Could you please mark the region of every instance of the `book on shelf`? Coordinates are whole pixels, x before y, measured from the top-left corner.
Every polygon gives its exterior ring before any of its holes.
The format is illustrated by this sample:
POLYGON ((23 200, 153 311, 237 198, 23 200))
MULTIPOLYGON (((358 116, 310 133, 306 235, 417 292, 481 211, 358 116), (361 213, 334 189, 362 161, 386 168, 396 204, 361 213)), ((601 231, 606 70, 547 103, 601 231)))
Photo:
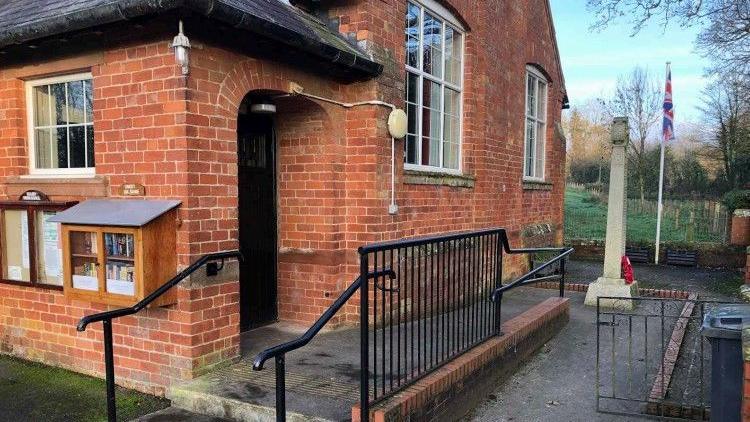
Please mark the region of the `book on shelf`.
POLYGON ((112 256, 122 256, 132 258, 134 251, 134 240, 132 234, 118 233, 107 233, 105 236, 105 247, 107 255, 112 256))
POLYGON ((106 269, 107 278, 113 280, 125 281, 132 282, 134 281, 134 268, 132 264, 108 263, 106 269))
POLYGON ((97 254, 97 243, 93 235, 89 233, 82 233, 83 237, 83 243, 84 249, 83 253, 90 254, 97 254))
POLYGON ((96 272, 96 265, 93 263, 83 263, 85 264, 75 266, 74 271, 74 275, 79 275, 91 277, 96 277, 97 273, 96 272))

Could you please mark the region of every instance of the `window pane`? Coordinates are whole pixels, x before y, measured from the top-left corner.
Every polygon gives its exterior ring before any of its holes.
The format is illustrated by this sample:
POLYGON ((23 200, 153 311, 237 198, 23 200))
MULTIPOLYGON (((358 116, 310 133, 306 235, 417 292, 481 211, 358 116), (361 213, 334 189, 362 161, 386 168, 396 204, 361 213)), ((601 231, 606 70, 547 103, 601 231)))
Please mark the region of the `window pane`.
POLYGON ((51 133, 54 129, 36 129, 34 132, 35 142, 36 168, 52 168, 52 163, 51 158, 56 152, 56 146, 52 146, 51 133))
POLYGON ((84 87, 86 115, 86 123, 93 123, 93 102, 92 81, 93 80, 89 79, 84 81, 84 87))
POLYGON ((96 233, 86 232, 76 232, 70 231, 70 238, 72 278, 73 288, 85 290, 97 291, 99 287, 98 274, 98 255, 97 237, 96 233))
POLYGON ((419 76, 411 73, 407 72, 406 91, 406 101, 413 103, 418 103, 419 93, 419 76))
POLYGON ((416 152, 417 150, 417 137, 414 135, 407 135, 405 142, 405 162, 412 164, 417 164, 416 152))
POLYGON ((62 251, 60 242, 59 223, 47 222, 49 218, 57 213, 53 211, 41 211, 36 213, 36 220, 35 224, 36 232, 37 282, 52 285, 62 286, 62 251))
POLYGON ((439 110, 434 110, 423 108, 422 113, 422 135, 428 137, 440 138, 440 130, 441 118, 439 110))
POLYGON ((420 9, 416 6, 410 3, 407 6, 406 21, 405 39, 406 41, 406 64, 413 67, 418 68, 419 66, 419 38, 421 33, 420 26, 420 9))
POLYGON ((440 138, 435 138, 423 136, 422 139, 422 146, 421 150, 422 160, 422 165, 433 166, 440 166, 440 138))
POLYGON ((83 126, 73 126, 69 128, 69 140, 70 168, 82 168, 86 166, 86 147, 85 130, 83 126))
POLYGON ((428 107, 434 110, 440 110, 440 96, 441 90, 440 85, 425 78, 423 81, 423 101, 422 105, 425 107, 428 107))
POLYGON ((52 120, 53 124, 62 125, 66 124, 68 120, 66 105, 65 83, 62 83, 50 85, 50 89, 53 103, 52 112, 52 120))
POLYGON ((49 88, 48 84, 43 86, 37 86, 33 88, 34 125, 38 127, 41 126, 46 126, 50 125, 50 104, 51 98, 49 94, 49 88))
POLYGON ((84 107, 85 98, 83 81, 75 81, 73 82, 67 82, 67 88, 68 120, 69 124, 76 124, 85 123, 86 117, 84 107))
POLYGON ((428 73, 437 77, 442 77, 442 21, 425 12, 423 35, 423 70, 428 73))
POLYGON ((543 168, 544 164, 544 149, 545 141, 544 143, 545 135, 545 127, 544 123, 537 123, 536 138, 535 147, 536 145, 536 152, 535 154, 536 160, 535 177, 541 178, 544 174, 543 168))
POLYGON ((525 148, 526 168, 526 176, 534 177, 534 159, 535 145, 534 147, 535 139, 535 123, 533 119, 527 119, 526 126, 526 144, 525 148))
POLYGON ((85 127, 86 131, 87 153, 87 167, 95 167, 94 144, 94 129, 93 125, 89 125, 85 127))
POLYGON ((56 150, 52 157, 57 157, 57 163, 53 163, 53 168, 68 168, 68 154, 67 135, 68 131, 67 126, 63 126, 65 127, 60 127, 53 131, 53 137, 56 133, 56 138, 52 141, 53 146, 56 150))
POLYGON ((461 81, 461 35, 452 28, 446 25, 445 34, 446 41, 445 52, 445 80, 456 85, 460 85, 461 81))
POLYGON ((2 242, 3 267, 3 275, 5 279, 17 281, 30 281, 29 229, 28 215, 25 210, 3 210, 4 218, 2 242))
POLYGON ((407 104, 407 121, 408 123, 407 128, 407 132, 411 134, 418 134, 417 129, 417 117, 418 115, 417 106, 412 104, 407 104))
POLYGON ((460 115, 460 93, 456 91, 446 88, 445 91, 445 97, 444 101, 445 109, 445 113, 452 116, 459 117, 460 115))
POLYGON ((443 148, 443 166, 446 168, 455 169, 459 169, 458 160, 459 155, 458 152, 460 147, 456 144, 445 142, 443 148))
POLYGON ((531 75, 527 75, 527 116, 535 116, 535 108, 536 110, 535 102, 536 98, 535 97, 535 79, 531 75))
POLYGON ((538 99, 537 101, 538 105, 536 117, 541 120, 546 120, 546 84, 540 80, 538 82, 538 89, 537 93, 538 99))
POLYGON ((135 294, 134 256, 134 238, 132 234, 122 233, 104 233, 105 250, 106 260, 105 274, 106 280, 106 290, 111 293, 127 295, 131 296, 135 294))
POLYGON ((79 168, 94 167, 93 142, 93 102, 92 81, 88 79, 32 87, 34 126, 38 127, 51 126, 51 129, 37 129, 33 131, 35 150, 33 161, 37 169, 79 168))

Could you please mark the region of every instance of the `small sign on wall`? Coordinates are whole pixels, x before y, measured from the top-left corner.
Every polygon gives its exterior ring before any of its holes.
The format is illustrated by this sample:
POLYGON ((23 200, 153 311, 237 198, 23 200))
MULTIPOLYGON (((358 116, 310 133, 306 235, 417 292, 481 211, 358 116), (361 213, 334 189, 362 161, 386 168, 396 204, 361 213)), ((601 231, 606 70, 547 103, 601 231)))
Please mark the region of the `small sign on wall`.
POLYGON ((35 190, 28 190, 21 195, 19 199, 22 201, 38 202, 43 201, 48 201, 49 199, 47 195, 39 191, 35 190))
POLYGON ((142 184, 132 183, 129 183, 120 185, 120 196, 145 196, 145 188, 142 184))

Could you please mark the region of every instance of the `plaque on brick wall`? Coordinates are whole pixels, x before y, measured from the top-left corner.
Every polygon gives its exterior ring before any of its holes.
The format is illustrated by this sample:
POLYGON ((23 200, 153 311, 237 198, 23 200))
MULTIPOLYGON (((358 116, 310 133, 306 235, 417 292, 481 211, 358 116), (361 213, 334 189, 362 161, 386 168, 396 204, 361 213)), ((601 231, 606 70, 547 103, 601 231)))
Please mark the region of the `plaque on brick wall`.
POLYGON ((22 201, 37 202, 44 201, 48 201, 49 199, 47 195, 39 191, 35 190, 28 190, 21 195, 19 199, 22 201))
POLYGON ((142 184, 132 183, 129 183, 120 185, 120 196, 145 196, 145 188, 142 184))

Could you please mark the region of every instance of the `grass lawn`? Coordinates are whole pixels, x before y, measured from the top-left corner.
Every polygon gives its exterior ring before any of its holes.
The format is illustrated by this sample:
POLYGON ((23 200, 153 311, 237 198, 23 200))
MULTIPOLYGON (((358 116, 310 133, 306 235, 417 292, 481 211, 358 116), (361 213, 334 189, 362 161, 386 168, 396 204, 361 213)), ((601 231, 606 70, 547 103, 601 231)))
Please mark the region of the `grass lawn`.
MULTIPOLYGON (((106 397, 104 380, 79 374, 66 370, 6 356, 0 355, 0 421, 39 421, 43 422, 64 421, 106 421, 106 397)), ((118 387, 116 392, 118 420, 126 421, 169 406, 169 400, 118 387)))
MULTIPOLYGON (((587 192, 568 188, 565 194, 565 238, 570 239, 580 239, 603 240, 606 234, 607 204, 600 201, 587 192)), ((687 218, 683 218, 677 225, 673 215, 663 214, 661 240, 667 242, 687 242, 691 241, 700 242, 724 242, 722 230, 712 230, 711 223, 705 219, 696 219, 693 225, 688 224, 687 218)), ((656 230, 656 213, 639 213, 634 210, 628 210, 627 221, 627 240, 635 242, 654 242, 656 230)))

